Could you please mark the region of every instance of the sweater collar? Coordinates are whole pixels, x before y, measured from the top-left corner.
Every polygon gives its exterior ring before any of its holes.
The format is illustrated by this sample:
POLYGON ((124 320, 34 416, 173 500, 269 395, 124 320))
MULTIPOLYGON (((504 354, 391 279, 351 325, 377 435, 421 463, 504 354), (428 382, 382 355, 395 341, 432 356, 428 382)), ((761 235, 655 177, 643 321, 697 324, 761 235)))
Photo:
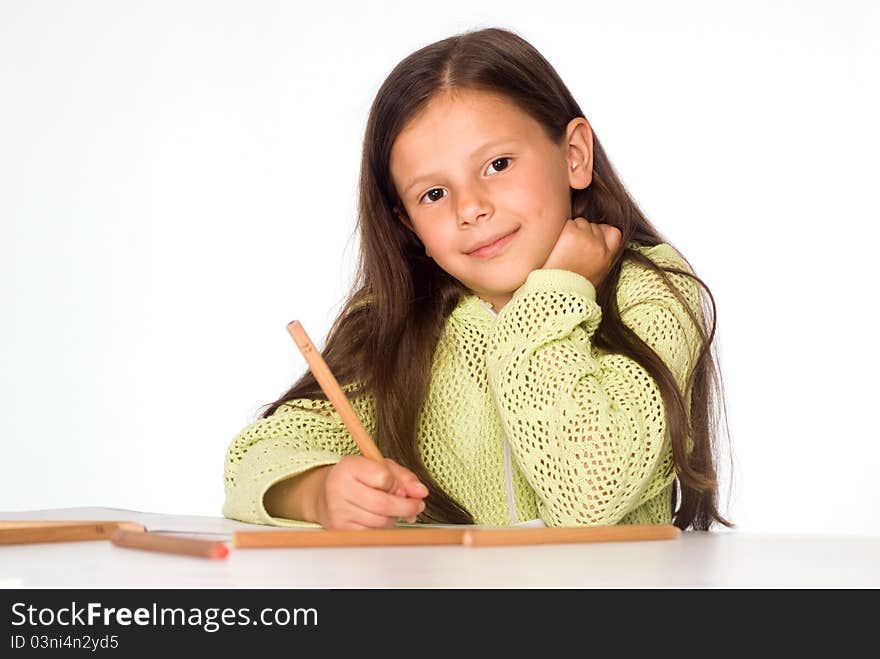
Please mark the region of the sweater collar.
POLYGON ((476 295, 471 293, 467 293, 462 296, 458 304, 452 312, 451 315, 461 322, 485 331, 489 331, 494 326, 496 319, 496 315, 489 304, 476 295))
MULTIPOLYGON (((489 304, 473 293, 465 293, 461 297, 457 305, 450 315, 466 325, 477 328, 488 333, 496 324, 497 315, 489 304)), ((638 251, 650 253, 668 246, 664 245, 653 246, 643 245, 634 241, 630 241, 627 246, 638 251)))

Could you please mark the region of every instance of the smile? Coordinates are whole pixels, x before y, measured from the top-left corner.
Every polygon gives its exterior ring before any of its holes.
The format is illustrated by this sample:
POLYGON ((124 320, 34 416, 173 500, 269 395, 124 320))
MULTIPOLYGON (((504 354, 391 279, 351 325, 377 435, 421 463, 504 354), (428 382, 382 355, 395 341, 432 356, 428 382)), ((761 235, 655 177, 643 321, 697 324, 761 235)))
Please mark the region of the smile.
POLYGON ((508 244, 512 242, 518 232, 519 228, 518 228, 506 236, 504 236, 493 243, 469 253, 470 256, 482 259, 488 259, 498 254, 504 250, 508 244))

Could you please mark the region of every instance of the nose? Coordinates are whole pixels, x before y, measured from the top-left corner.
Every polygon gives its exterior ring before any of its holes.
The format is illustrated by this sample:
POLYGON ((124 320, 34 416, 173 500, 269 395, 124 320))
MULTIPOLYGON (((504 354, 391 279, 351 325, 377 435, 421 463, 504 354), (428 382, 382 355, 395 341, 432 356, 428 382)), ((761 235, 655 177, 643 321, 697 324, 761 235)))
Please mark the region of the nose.
POLYGON ((458 220, 460 226, 482 222, 489 218, 492 213, 492 205, 479 188, 474 188, 464 192, 460 198, 458 206, 458 220))

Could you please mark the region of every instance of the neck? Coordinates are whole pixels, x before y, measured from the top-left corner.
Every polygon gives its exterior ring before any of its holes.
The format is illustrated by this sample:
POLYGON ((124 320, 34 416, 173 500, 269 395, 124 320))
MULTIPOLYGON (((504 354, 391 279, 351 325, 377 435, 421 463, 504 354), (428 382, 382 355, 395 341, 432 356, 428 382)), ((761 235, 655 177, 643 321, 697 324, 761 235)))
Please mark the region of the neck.
POLYGON ((485 302, 490 305, 492 309, 496 314, 500 312, 503 307, 508 303, 512 296, 511 294, 497 296, 493 295, 480 294, 479 297, 485 302))

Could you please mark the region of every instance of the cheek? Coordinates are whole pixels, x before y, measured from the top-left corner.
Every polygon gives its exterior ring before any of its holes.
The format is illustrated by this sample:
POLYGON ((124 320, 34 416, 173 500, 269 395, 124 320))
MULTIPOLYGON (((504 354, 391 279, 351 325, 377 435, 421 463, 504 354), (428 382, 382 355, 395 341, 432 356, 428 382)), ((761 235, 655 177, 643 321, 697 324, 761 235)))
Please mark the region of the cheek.
POLYGON ((453 248, 454 235, 452 231, 441 223, 436 223, 421 226, 417 233, 428 251, 433 255, 440 254, 453 248))
POLYGON ((519 215, 529 231, 531 243, 540 251, 549 252, 561 232, 565 222, 570 218, 571 209, 569 188, 560 186, 558 181, 549 179, 546 174, 529 178, 528 182, 512 186, 507 197, 509 201, 509 208, 519 215))
POLYGON ((561 182, 543 167, 522 167, 518 177, 511 177, 505 183, 503 194, 504 203, 511 209, 516 209, 527 218, 533 218, 543 223, 549 218, 557 220, 561 217, 566 218, 570 212, 570 190, 566 181, 561 182))

